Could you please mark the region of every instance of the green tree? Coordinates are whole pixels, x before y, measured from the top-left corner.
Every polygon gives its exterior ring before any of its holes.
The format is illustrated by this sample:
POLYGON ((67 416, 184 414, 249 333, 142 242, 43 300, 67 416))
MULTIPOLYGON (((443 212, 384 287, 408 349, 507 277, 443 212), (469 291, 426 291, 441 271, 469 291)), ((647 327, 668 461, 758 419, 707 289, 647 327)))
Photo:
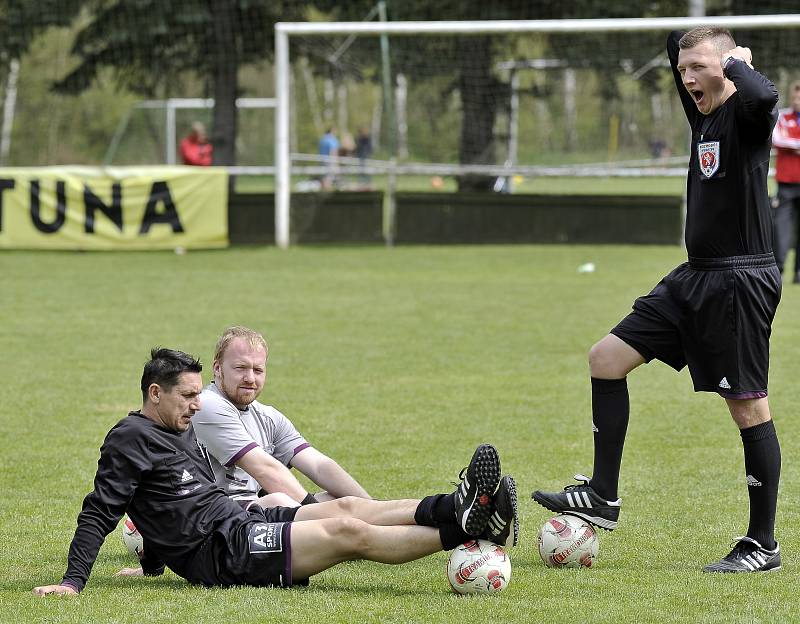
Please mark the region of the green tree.
POLYGON ((88 11, 86 24, 77 35, 72 52, 79 60, 77 67, 54 86, 61 92, 76 94, 88 89, 102 68, 112 68, 120 85, 146 97, 171 97, 171 85, 180 85, 180 77, 188 72, 197 75, 204 83, 208 94, 215 99, 211 137, 214 148, 214 164, 235 165, 235 141, 237 134, 236 98, 238 94, 238 71, 241 66, 271 56, 274 40, 274 23, 279 20, 297 20, 303 17, 304 3, 293 0, 84 0, 83 4, 88 11))
POLYGON ((71 23, 83 4, 82 0, 0 0, 0 53, 5 60, 17 59, 28 50, 34 37, 47 28, 54 26, 65 26, 71 23))

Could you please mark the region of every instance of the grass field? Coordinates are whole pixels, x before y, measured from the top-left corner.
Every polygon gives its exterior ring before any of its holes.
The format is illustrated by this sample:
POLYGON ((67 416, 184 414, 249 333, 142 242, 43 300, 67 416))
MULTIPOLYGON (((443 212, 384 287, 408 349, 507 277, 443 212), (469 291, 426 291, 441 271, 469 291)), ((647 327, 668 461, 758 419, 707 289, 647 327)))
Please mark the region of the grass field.
POLYGON ((532 488, 561 488, 575 472, 591 470, 591 440, 586 352, 629 308, 630 303, 683 258, 679 247, 317 247, 172 253, 0 253, 1 335, 0 454, 0 621, 5 622, 484 622, 797 622, 800 538, 800 428, 793 399, 800 365, 800 286, 787 285, 774 327, 771 396, 784 457, 777 532, 784 552, 784 570, 772 575, 712 576, 700 573, 702 565, 726 553, 731 539, 746 529, 746 494, 740 438, 719 397, 692 393, 689 376, 654 362, 631 376, 632 414, 622 472, 623 511, 619 530, 602 534, 599 560, 594 570, 553 570, 543 567, 536 549, 536 531, 550 515, 528 498, 532 488), (208 366, 215 339, 224 327, 237 322, 263 330, 272 346, 264 400, 284 411, 316 446, 340 460, 376 498, 395 498, 447 491, 478 442, 491 441, 500 449, 504 470, 515 475, 521 495, 522 543, 512 551, 512 586, 496 597, 461 598, 450 593, 444 573, 445 553, 399 567, 360 562, 343 565, 315 577, 307 589, 208 589, 192 588, 172 573, 153 579, 117 579, 111 574, 131 562, 116 532, 106 541, 85 591, 78 597, 41 599, 31 595, 32 586, 60 581, 82 497, 90 490, 100 443, 109 428, 140 402, 139 377, 150 346, 165 345, 196 353, 208 366), (578 265, 594 261, 595 273, 577 273, 578 265))
MULTIPOLYGON (((602 178, 598 177, 532 177, 524 178, 515 185, 515 194, 552 194, 561 195, 570 194, 675 195, 681 195, 685 188, 685 177, 602 178)), ((432 176, 399 176, 397 180, 397 190, 401 192, 457 192, 457 184, 454 177, 444 177, 440 188, 432 187, 432 176)), ((238 176, 236 180, 236 191, 242 193, 274 193, 274 179, 268 176, 238 176)), ((371 181, 372 187, 378 190, 387 189, 387 183, 384 177, 374 176, 371 181)), ((356 184, 355 179, 349 181, 345 176, 344 184, 356 184)))
MULTIPOLYGON (((515 187, 515 194, 582 195, 682 195, 685 189, 686 177, 632 177, 626 178, 574 177, 524 177, 515 187)), ((400 176, 397 180, 397 191, 402 192, 437 192, 450 193, 458 191, 455 177, 444 177, 440 188, 432 187, 432 176, 400 176)), ((238 176, 236 180, 236 191, 240 193, 274 193, 274 179, 268 176, 238 176)), ((386 180, 379 176, 374 176, 371 183, 374 190, 385 190, 387 186, 386 180)), ((770 192, 774 194, 776 190, 774 179, 770 178, 770 192)))

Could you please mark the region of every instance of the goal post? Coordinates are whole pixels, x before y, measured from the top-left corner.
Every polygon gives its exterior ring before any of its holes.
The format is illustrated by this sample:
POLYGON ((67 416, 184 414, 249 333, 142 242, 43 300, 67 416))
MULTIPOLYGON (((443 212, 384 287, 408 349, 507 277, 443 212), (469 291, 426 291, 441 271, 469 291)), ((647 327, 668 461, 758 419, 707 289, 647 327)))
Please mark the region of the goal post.
MULTIPOLYGON (((490 35, 529 34, 537 33, 557 35, 572 34, 665 32, 675 29, 687 30, 698 26, 711 25, 732 29, 761 30, 797 28, 800 24, 800 14, 769 15, 595 19, 385 22, 280 22, 275 25, 275 231, 277 247, 286 248, 290 243, 290 211, 292 175, 292 155, 291 136, 292 120, 290 39, 299 36, 314 38, 328 36, 374 37, 385 35, 393 37, 472 36, 490 35)), ((443 171, 458 171, 466 174, 503 175, 534 171, 529 167, 522 167, 510 162, 510 167, 499 163, 467 165, 439 165, 443 171)), ((393 157, 386 161, 385 169, 390 178, 399 172, 420 170, 428 172, 437 171, 436 167, 422 163, 397 163, 393 157)), ((617 175, 606 170, 595 169, 595 175, 617 175)), ((509 131, 509 140, 515 150, 516 133, 509 131)), ((609 145, 614 144, 615 137, 609 137, 609 145)), ((618 118, 615 122, 617 130, 619 123, 618 118)), ((391 224, 392 214, 387 217, 391 224)))
MULTIPOLYGON (((203 111, 208 115, 215 104, 214 98, 169 98, 162 100, 146 100, 136 103, 127 111, 118 124, 103 158, 103 165, 112 165, 121 141, 129 127, 133 114, 138 111, 149 110, 163 116, 164 134, 163 140, 164 148, 164 162, 169 165, 177 164, 177 154, 179 142, 179 127, 177 121, 177 111, 203 111)), ((240 97, 236 99, 235 104, 237 111, 251 109, 274 110, 276 105, 275 98, 240 97)))

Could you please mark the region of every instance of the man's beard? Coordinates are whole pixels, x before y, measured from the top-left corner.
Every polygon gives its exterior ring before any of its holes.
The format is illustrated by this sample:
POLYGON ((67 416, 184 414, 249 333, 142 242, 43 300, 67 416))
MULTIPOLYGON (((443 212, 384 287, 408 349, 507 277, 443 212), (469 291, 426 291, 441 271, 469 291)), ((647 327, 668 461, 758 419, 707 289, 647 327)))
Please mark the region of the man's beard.
POLYGON ((221 389, 226 396, 239 408, 245 409, 258 397, 260 393, 256 386, 253 390, 255 391, 251 394, 245 394, 238 386, 228 387, 224 375, 220 369, 221 389))

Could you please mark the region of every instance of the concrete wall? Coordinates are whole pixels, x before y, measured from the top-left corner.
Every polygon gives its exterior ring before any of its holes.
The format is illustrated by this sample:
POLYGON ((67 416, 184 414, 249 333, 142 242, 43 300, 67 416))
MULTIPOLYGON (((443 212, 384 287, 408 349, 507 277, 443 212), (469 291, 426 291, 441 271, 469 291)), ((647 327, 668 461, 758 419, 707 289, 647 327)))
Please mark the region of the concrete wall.
MULTIPOLYGON (((382 226, 382 193, 372 192, 340 192, 336 193, 299 193, 292 195, 290 222, 290 235, 292 244, 333 242, 342 243, 383 243, 382 226)), ((229 202, 229 237, 232 244, 275 244, 274 216, 275 212, 274 194, 231 194, 229 202)))
POLYGON ((681 197, 657 196, 582 196, 476 195, 455 194, 400 194, 397 199, 396 242, 401 243, 553 243, 678 244, 681 232, 681 197))
MULTIPOLYGON (((560 196, 447 193, 397 193, 395 243, 400 244, 530 243, 635 244, 679 244, 681 235, 681 198, 670 196, 560 196)), ((382 243, 383 195, 379 192, 339 192, 335 193, 293 193, 290 230, 292 243, 382 243)), ((229 208, 229 235, 232 244, 274 244, 274 196, 270 194, 231 194, 229 208)))

